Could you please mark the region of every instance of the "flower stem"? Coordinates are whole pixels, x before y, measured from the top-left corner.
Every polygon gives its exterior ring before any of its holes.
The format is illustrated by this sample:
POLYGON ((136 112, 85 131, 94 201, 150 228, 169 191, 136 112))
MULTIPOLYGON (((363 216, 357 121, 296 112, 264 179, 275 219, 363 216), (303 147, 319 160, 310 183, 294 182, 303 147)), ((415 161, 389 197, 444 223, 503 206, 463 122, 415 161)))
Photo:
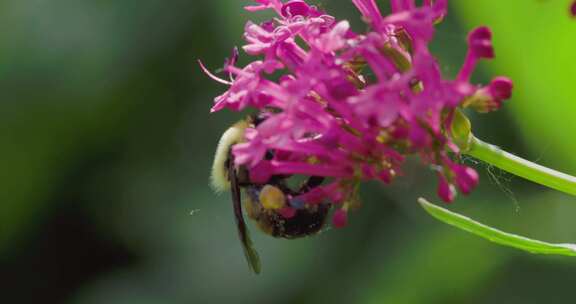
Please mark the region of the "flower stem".
POLYGON ((471 143, 468 149, 464 153, 516 175, 556 190, 561 191, 576 196, 576 177, 545 167, 526 160, 502 150, 498 147, 487 143, 477 138, 472 136, 471 143))

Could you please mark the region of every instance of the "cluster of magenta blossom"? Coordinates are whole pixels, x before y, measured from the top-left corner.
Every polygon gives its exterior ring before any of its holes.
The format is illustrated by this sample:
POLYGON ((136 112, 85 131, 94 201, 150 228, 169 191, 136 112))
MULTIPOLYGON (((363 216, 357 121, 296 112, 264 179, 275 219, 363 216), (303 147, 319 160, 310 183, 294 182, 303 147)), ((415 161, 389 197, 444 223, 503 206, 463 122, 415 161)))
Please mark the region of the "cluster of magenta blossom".
POLYGON ((490 29, 483 27, 476 28, 468 36, 468 52, 464 63, 456 79, 444 79, 437 61, 428 49, 437 24, 447 13, 447 0, 424 0, 422 5, 416 5, 415 0, 391 0, 391 14, 384 16, 374 0, 352 0, 369 26, 369 32, 361 34, 352 31, 348 21, 340 21, 304 1, 256 0, 256 5, 245 7, 249 11, 274 10, 278 16, 272 20, 259 24, 248 22, 245 28, 243 51, 256 59, 244 67, 235 66, 237 53, 227 60, 224 70, 229 73, 230 80, 220 79, 204 69, 211 77, 229 86, 228 91, 216 98, 212 113, 226 108, 236 111, 253 108, 264 121, 245 131, 245 141, 233 147, 236 164, 249 168, 251 182, 264 184, 273 176, 305 175, 326 177, 322 185, 289 200, 311 204, 331 202, 337 207, 332 221, 337 227, 345 225, 347 211, 357 203, 358 183, 367 180, 379 180, 387 185, 402 173, 402 165, 407 155, 418 155, 438 176, 438 196, 448 203, 454 200, 458 189, 463 194, 469 194, 478 183, 478 175, 475 170, 458 162, 459 148, 452 139, 451 126, 456 110, 466 107, 483 112, 495 111, 511 95, 512 83, 508 78, 498 77, 486 86, 470 84, 470 78, 479 59, 494 58, 490 29))

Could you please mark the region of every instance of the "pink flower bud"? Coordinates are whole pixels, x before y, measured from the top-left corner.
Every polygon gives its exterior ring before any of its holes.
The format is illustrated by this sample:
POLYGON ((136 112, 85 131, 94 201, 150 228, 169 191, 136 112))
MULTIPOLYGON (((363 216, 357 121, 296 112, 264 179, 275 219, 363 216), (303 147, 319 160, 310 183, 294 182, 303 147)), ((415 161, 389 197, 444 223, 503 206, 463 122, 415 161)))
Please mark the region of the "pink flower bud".
POLYGON ((346 227, 348 222, 347 211, 343 209, 339 209, 334 212, 332 222, 335 228, 341 228, 346 227))
POLYGON ((492 34, 491 30, 487 27, 483 26, 475 29, 469 34, 468 38, 468 42, 470 49, 477 58, 492 58, 495 56, 494 51, 492 44, 492 34))
POLYGON ((509 99, 512 95, 513 83, 508 77, 496 77, 491 82, 489 86, 480 89, 472 96, 466 99, 465 106, 470 107, 479 112, 484 113, 497 110, 501 107, 504 100, 509 99))
POLYGON ((453 186, 447 182, 446 178, 442 175, 438 173, 439 182, 437 192, 438 196, 446 203, 450 203, 455 199, 456 193, 453 186))
POLYGON ((287 18, 297 16, 307 16, 310 10, 310 8, 304 1, 300 0, 293 0, 286 3, 282 6, 281 11, 282 16, 287 18))
POLYGON ((470 193, 477 185, 479 181, 479 177, 476 171, 472 168, 460 165, 456 165, 453 169, 456 176, 456 183, 461 192, 466 195, 470 193))
POLYGON ((500 76, 493 79, 490 84, 489 89, 491 94, 495 99, 502 100, 508 99, 512 96, 513 82, 509 78, 500 76))
POLYGON ((484 27, 479 27, 471 31, 468 36, 468 45, 469 49, 466 57, 465 62, 460 71, 457 78, 461 81, 465 81, 469 80, 474 70, 478 60, 483 58, 488 59, 495 57, 494 49, 492 43, 492 35, 491 31, 488 27, 482 26, 484 27))

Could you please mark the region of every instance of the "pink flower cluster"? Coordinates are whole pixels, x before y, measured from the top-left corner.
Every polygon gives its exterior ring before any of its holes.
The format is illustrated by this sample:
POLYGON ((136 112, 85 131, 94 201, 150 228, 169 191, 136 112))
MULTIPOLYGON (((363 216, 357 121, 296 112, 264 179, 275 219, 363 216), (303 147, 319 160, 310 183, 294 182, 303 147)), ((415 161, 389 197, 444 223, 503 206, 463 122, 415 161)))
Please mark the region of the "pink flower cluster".
POLYGON ((348 21, 340 21, 304 1, 255 0, 255 5, 246 7, 247 11, 274 10, 279 16, 262 24, 247 23, 244 36, 247 43, 242 49, 256 60, 242 68, 235 66, 237 54, 227 61, 225 69, 230 75, 230 80, 219 79, 204 69, 211 77, 229 86, 228 91, 216 98, 212 112, 227 108, 238 112, 248 107, 256 109, 263 122, 246 130, 244 142, 234 146, 233 151, 237 165, 247 166, 253 183, 266 183, 271 176, 298 175, 327 177, 327 182, 293 199, 310 205, 329 201, 340 207, 335 213, 334 224, 339 227, 346 223, 346 213, 357 198, 356 188, 362 180, 379 180, 387 184, 402 173, 401 167, 407 155, 419 155, 422 161, 436 172, 439 180, 438 194, 446 203, 454 200, 457 188, 466 195, 478 184, 478 173, 455 160, 460 150, 451 138, 450 128, 456 108, 468 107, 484 112, 495 110, 511 95, 512 82, 504 77, 497 77, 487 86, 474 85, 468 81, 479 59, 494 57, 490 30, 483 26, 469 33, 467 58, 456 79, 445 79, 428 47, 434 35, 435 26, 447 13, 447 0, 427 0, 419 7, 414 0, 391 0, 391 14, 384 16, 374 0, 352 0, 371 30, 363 34, 353 32, 348 21))

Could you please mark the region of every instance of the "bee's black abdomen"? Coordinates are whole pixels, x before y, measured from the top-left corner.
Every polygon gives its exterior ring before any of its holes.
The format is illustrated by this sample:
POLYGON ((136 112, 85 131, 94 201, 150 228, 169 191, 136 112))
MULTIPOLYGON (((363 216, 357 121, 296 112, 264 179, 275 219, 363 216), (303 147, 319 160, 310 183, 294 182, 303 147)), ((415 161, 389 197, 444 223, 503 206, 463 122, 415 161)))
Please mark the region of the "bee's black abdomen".
POLYGON ((302 237, 318 233, 324 225, 329 209, 329 204, 320 204, 311 208, 305 208, 297 211, 295 215, 288 219, 277 213, 270 214, 272 226, 273 225, 272 236, 291 239, 302 237))

